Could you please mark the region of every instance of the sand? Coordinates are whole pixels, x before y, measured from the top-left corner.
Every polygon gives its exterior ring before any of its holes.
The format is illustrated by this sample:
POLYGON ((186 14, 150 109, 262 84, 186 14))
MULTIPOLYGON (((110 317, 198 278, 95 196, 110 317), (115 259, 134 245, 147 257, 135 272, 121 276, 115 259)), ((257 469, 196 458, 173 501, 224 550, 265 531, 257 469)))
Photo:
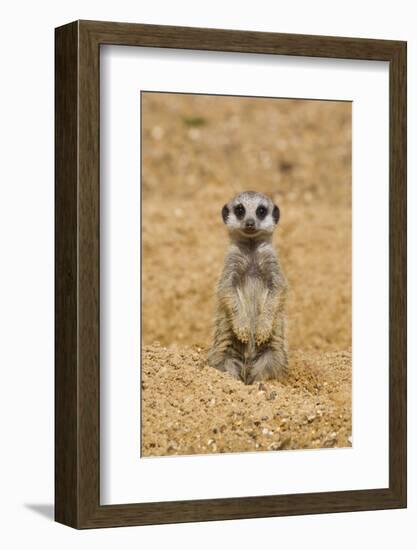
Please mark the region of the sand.
POLYGON ((350 446, 351 433, 351 103, 334 102, 230 98, 142 93, 142 384, 142 454, 155 455, 350 446), (281 217, 274 242, 290 286, 288 309, 290 374, 287 380, 248 387, 206 366, 206 355, 211 339, 214 310, 214 293, 228 240, 219 214, 223 205, 233 194, 250 188, 269 194, 280 207, 281 217))
POLYGON ((142 433, 143 441, 142 456, 206 454, 211 453, 228 453, 238 451, 276 451, 286 449, 298 449, 332 447, 347 447, 351 445, 351 412, 350 403, 351 381, 351 354, 347 352, 294 352, 291 356, 290 376, 284 382, 271 381, 248 386, 206 365, 206 351, 196 346, 191 348, 168 348, 156 345, 144 347, 142 367, 143 414, 142 433))

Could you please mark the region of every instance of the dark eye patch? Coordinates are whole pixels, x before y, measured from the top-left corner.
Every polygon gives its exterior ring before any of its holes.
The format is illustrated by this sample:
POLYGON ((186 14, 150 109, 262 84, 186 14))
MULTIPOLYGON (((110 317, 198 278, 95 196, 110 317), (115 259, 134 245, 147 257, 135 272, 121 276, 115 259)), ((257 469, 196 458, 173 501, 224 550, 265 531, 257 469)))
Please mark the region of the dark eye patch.
POLYGON ((241 204, 239 204, 234 207, 234 212, 237 218, 240 220, 245 216, 245 209, 243 205, 241 204))
POLYGON ((263 220, 266 216, 268 211, 266 207, 263 205, 259 205, 256 210, 256 214, 258 218, 258 219, 263 220))
POLYGON ((224 223, 226 223, 229 215, 229 209, 227 205, 227 204, 223 206, 222 211, 222 216, 224 223))
POLYGON ((274 205, 274 207, 272 213, 273 218, 276 225, 278 223, 280 216, 280 211, 278 207, 279 206, 274 205))

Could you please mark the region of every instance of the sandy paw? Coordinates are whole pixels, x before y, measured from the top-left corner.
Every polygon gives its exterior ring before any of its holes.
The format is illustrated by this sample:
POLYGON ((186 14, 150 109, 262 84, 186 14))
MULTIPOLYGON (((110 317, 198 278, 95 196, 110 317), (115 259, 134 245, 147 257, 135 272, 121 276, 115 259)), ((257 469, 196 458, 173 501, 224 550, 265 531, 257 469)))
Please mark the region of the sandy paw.
POLYGON ((234 332, 237 339, 244 344, 248 344, 250 335, 249 325, 243 320, 238 319, 237 321, 233 323, 233 332, 234 332))
POLYGON ((235 325, 233 329, 234 332, 238 340, 243 343, 248 343, 250 334, 249 327, 242 325, 235 325))
POLYGON ((259 346, 265 343, 270 339, 271 335, 272 327, 266 324, 259 324, 257 328, 255 338, 256 344, 259 346))

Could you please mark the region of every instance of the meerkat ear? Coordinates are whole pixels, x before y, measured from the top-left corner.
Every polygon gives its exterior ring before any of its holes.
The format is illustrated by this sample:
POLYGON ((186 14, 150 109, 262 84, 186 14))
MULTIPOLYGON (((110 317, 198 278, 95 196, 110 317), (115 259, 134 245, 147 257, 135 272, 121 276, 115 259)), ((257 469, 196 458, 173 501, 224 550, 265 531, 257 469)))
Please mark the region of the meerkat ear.
POLYGON ((274 205, 272 212, 272 216, 274 220, 275 224, 277 224, 279 220, 280 216, 280 211, 277 205, 274 205))
POLYGON ((229 215, 229 209, 227 205, 228 204, 225 204, 222 209, 222 216, 224 223, 226 223, 229 215))

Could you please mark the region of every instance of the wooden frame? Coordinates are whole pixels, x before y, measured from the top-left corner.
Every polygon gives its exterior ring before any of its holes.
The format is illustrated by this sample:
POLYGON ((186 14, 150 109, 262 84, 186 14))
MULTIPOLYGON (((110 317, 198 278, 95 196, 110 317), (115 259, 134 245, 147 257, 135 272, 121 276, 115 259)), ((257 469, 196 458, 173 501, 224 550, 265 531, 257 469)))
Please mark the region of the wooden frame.
POLYGON ((398 508, 406 507, 406 42, 282 34, 86 21, 77 21, 56 29, 56 166, 56 355, 55 388, 56 485, 55 516, 57 521, 76 528, 89 528, 274 516, 398 508), (390 86, 390 242, 389 345, 389 488, 352 491, 121 505, 99 505, 99 363, 99 52, 101 44, 109 44, 318 57, 389 61, 390 86))

